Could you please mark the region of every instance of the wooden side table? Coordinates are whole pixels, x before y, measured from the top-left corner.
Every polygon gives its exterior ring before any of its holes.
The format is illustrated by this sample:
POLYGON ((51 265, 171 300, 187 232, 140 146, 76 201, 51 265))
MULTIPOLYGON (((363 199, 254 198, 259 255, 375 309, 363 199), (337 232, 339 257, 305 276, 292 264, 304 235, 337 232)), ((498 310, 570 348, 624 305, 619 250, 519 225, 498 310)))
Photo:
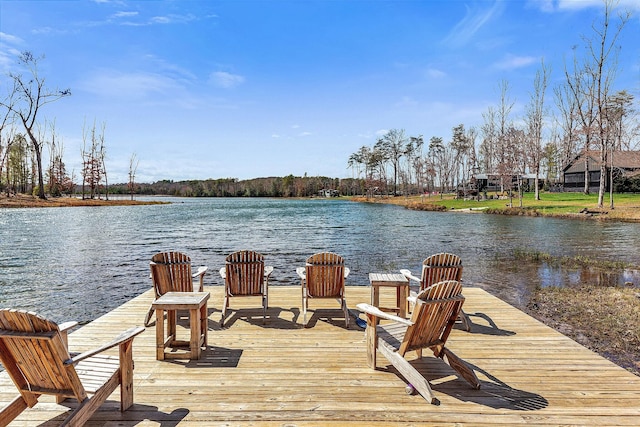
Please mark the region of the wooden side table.
POLYGON ((156 312, 156 356, 157 360, 186 358, 194 360, 200 358, 201 352, 201 347, 207 345, 208 325, 207 301, 211 295, 207 292, 168 292, 153 302, 152 306, 156 312), (176 332, 177 310, 189 310, 190 341, 177 340, 176 332), (188 347, 188 352, 165 352, 166 347, 188 347), (167 334, 165 338, 164 325, 164 311, 167 311, 167 334))
POLYGON ((407 298, 409 294, 409 282, 405 275, 393 273, 370 273, 369 278, 371 286, 371 304, 383 311, 397 313, 399 317, 406 318, 408 310, 408 303, 407 298), (396 289, 396 307, 379 307, 379 295, 381 287, 391 287, 396 289))

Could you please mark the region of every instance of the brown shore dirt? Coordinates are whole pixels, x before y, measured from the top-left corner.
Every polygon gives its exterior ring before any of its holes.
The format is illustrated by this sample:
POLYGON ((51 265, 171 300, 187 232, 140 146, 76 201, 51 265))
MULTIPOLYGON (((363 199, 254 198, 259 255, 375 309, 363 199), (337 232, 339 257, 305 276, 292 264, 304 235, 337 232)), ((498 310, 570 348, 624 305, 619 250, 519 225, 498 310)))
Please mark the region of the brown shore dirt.
POLYGON ((126 199, 119 196, 116 198, 112 197, 108 200, 102 199, 83 199, 75 197, 50 197, 46 199, 41 199, 37 197, 23 194, 18 194, 7 197, 6 195, 0 195, 0 208, 31 208, 54 207, 69 207, 92 206, 112 206, 135 205, 146 205, 167 203, 160 201, 142 201, 126 199))
MULTIPOLYGON (((546 288, 536 290, 527 304, 519 308, 540 321, 636 375, 640 376, 640 291, 637 287, 609 288, 586 283, 579 287, 565 288, 546 288)), ((50 198, 46 200, 26 195, 18 195, 10 197, 0 196, 0 208, 72 207, 77 206, 103 206, 161 204, 167 202, 159 201, 132 201, 128 199, 81 199, 72 197, 50 198)), ((364 198, 350 198, 354 201, 384 203, 399 205, 412 209, 470 213, 477 214, 484 211, 473 209, 450 209, 434 203, 421 203, 415 199, 401 197, 368 199, 364 198)), ((613 215, 607 215, 607 220, 636 221, 640 222, 640 208, 633 206, 619 206, 613 215)), ((550 216, 600 220, 604 211, 595 211, 591 209, 585 214, 544 214, 550 216)), ((491 212, 497 214, 514 214, 512 209, 507 212, 491 212)))

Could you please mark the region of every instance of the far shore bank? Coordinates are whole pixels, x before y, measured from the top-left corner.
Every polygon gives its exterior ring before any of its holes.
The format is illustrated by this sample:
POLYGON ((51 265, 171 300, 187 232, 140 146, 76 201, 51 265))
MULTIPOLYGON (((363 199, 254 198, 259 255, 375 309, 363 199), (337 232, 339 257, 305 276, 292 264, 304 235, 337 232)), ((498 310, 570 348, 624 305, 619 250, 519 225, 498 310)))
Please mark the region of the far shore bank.
POLYGON ((163 204, 168 203, 163 201, 149 201, 131 200, 129 196, 111 196, 108 200, 104 198, 94 199, 83 199, 79 197, 50 197, 46 199, 41 199, 35 196, 20 194, 10 196, 0 195, 0 208, 35 208, 58 207, 107 206, 147 205, 158 204, 163 204))
POLYGON ((516 198, 497 197, 483 200, 465 199, 456 199, 452 195, 410 196, 402 196, 350 197, 351 200, 359 202, 392 204, 415 210, 460 213, 477 213, 522 216, 547 217, 586 220, 640 222, 640 194, 625 194, 615 195, 613 208, 611 208, 608 194, 602 209, 597 206, 597 195, 586 195, 579 193, 543 193, 540 201, 533 200, 533 194, 526 194, 520 207, 520 200, 516 198))
MULTIPOLYGON (((481 200, 467 199, 457 199, 451 195, 385 196, 366 197, 362 196, 343 196, 342 198, 356 202, 392 204, 415 210, 458 213, 512 215, 517 216, 549 217, 584 220, 640 222, 640 194, 625 194, 615 195, 614 209, 610 207, 608 196, 604 208, 597 208, 597 195, 584 195, 580 193, 543 193, 540 201, 533 200, 533 194, 525 194, 521 207, 519 198, 510 199, 496 196, 481 200)), ((96 199, 85 199, 75 196, 39 198, 35 196, 23 194, 12 195, 8 197, 4 194, 0 194, 0 208, 74 207, 85 206, 117 206, 167 204, 171 202, 161 200, 163 196, 152 196, 158 200, 132 200, 126 195, 110 195, 108 200, 103 197, 96 199)))

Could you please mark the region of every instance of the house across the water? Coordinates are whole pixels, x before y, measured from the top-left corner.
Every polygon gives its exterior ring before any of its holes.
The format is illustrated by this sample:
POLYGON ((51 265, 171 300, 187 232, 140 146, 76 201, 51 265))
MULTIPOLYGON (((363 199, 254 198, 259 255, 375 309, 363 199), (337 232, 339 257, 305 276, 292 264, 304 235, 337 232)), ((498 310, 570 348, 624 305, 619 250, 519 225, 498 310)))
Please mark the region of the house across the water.
MULTIPOLYGON (((569 191, 578 192, 584 190, 585 182, 585 170, 588 170, 589 188, 589 192, 597 192, 600 186, 601 172, 600 151, 586 151, 578 155, 571 161, 567 164, 563 170, 563 181, 564 191, 569 191)), ((611 164, 613 166, 614 177, 629 177, 640 175, 640 151, 614 151, 609 153, 610 158, 607 159, 607 175, 605 178, 605 188, 608 192, 610 183, 609 180, 611 164)))
POLYGON ((337 197, 339 196, 339 192, 337 190, 333 189, 323 189, 318 191, 318 196, 321 197, 337 197))

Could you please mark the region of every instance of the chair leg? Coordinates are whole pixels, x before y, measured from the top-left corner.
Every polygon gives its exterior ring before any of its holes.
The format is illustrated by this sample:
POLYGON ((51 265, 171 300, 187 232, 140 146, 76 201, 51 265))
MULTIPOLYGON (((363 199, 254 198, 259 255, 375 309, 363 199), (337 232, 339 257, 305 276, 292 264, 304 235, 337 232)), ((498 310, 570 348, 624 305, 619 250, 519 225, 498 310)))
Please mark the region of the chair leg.
POLYGON ((119 345, 120 378, 120 410, 123 412, 130 408, 133 404, 134 397, 133 382, 133 372, 134 368, 132 348, 133 348, 133 339, 130 339, 119 345))
POLYGON ((222 315, 220 323, 221 328, 222 327, 224 327, 224 324, 226 316, 226 312, 229 304, 228 297, 226 294, 225 296, 222 309, 222 315))
POLYGON ((20 395, 15 398, 4 408, 0 412, 0 426, 5 427, 14 419, 28 407, 27 403, 21 395, 20 395))
POLYGON ((148 311, 145 317, 144 321, 144 325, 145 327, 149 327, 150 325, 151 318, 153 315, 155 311, 155 309, 151 306, 148 311))
POLYGON ((467 363, 452 352, 448 348, 444 347, 442 350, 442 354, 446 356, 446 360, 442 358, 455 370, 471 385, 476 389, 480 389, 481 385, 474 371, 467 363))
POLYGON ((347 329, 349 326, 349 315, 348 308, 346 303, 346 299, 342 298, 341 301, 341 307, 344 313, 345 319, 345 325, 347 329))
POLYGON ((381 352, 399 372, 413 388, 417 391, 429 402, 433 404, 438 404, 438 400, 432 390, 427 380, 403 357, 399 355, 395 349, 389 347, 388 344, 378 339, 378 348, 381 352))
POLYGON ((266 324, 266 314, 268 306, 268 300, 266 295, 263 295, 262 299, 263 311, 263 324, 266 324))
POLYGON ((459 317, 459 319, 463 324, 465 331, 470 332, 472 323, 468 315, 462 310, 460 310, 459 317))
POLYGON ((377 356, 376 352, 378 343, 377 330, 377 326, 378 321, 377 317, 367 312, 367 326, 365 330, 366 343, 367 349, 367 363, 369 367, 375 370, 377 365, 377 356))
POLYGON ((307 325, 307 316, 308 302, 306 297, 304 294, 304 289, 303 292, 302 301, 303 321, 303 326, 306 327, 307 325))

